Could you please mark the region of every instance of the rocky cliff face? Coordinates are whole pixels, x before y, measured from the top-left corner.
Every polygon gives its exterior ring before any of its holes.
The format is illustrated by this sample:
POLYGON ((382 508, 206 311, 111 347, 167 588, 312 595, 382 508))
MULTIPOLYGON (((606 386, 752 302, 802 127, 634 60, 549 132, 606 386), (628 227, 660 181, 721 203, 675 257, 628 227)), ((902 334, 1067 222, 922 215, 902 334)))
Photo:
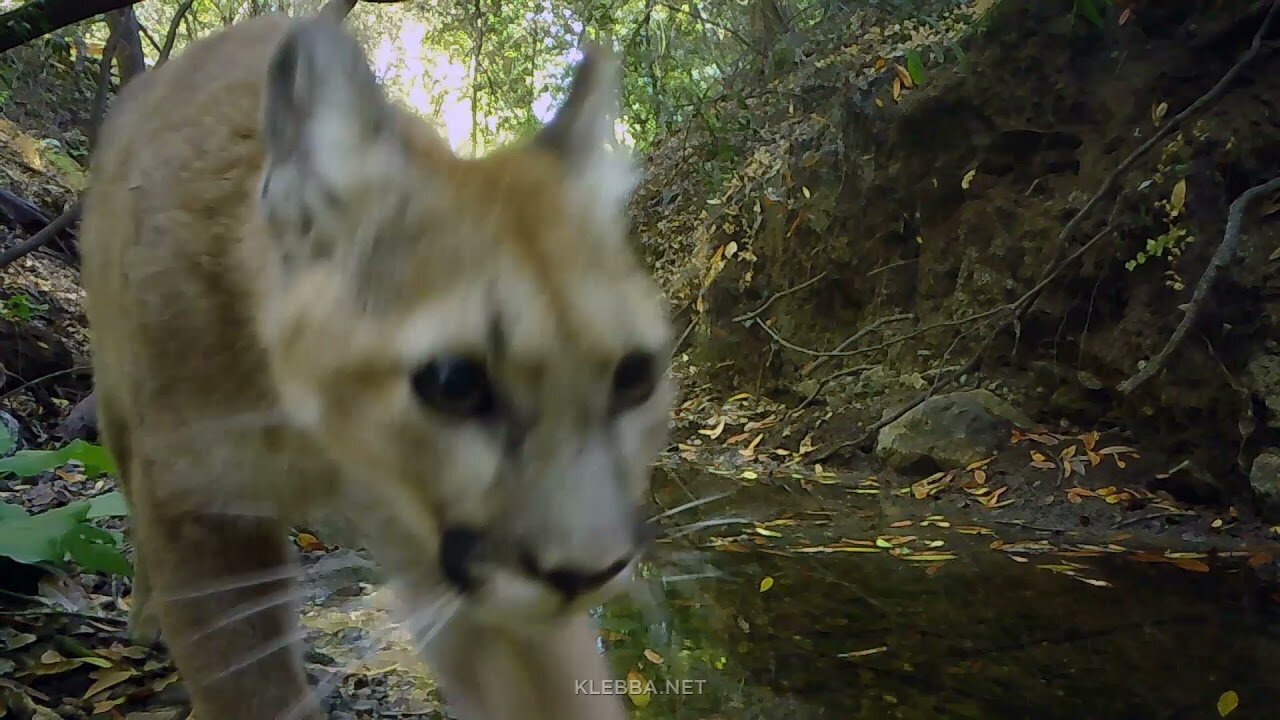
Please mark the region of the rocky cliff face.
POLYGON ((1058 235, 1126 156, 1217 83, 1249 45, 1271 3, 1118 3, 1098 26, 1072 11, 1073 2, 1006 2, 990 9, 965 6, 913 24, 878 24, 856 13, 835 37, 814 39, 796 68, 754 97, 720 101, 703 113, 718 124, 696 125, 655 152, 635 207, 637 240, 664 281, 682 320, 693 324, 684 350, 713 383, 759 389, 794 406, 802 401, 834 433, 854 434, 896 401, 929 386, 942 368, 959 366, 989 337, 994 310, 1023 296, 1066 253, 1100 232, 1106 235, 1047 285, 1023 320, 997 333, 960 385, 992 387, 1041 422, 1120 426, 1187 465, 1164 481, 1176 492, 1206 501, 1251 498, 1248 474, 1254 456, 1280 443, 1279 204, 1267 198, 1246 222, 1240 257, 1222 276, 1199 324, 1164 372, 1127 397, 1114 389, 1165 343, 1222 236, 1229 204, 1244 190, 1280 172, 1280 56, 1266 47, 1223 93, 1119 177, 1118 196, 1103 199, 1058 252, 1058 235))

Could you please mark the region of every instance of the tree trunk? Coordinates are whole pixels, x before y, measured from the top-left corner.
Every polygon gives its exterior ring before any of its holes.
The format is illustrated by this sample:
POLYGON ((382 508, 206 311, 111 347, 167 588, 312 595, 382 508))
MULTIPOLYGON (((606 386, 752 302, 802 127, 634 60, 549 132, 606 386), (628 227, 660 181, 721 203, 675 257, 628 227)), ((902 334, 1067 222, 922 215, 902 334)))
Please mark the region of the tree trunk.
POLYGON ((115 40, 115 58, 120 75, 121 87, 145 70, 145 59, 142 46, 139 22, 131 6, 107 14, 106 19, 112 35, 115 40))
POLYGON ((20 7, 0 15, 0 53, 12 49, 59 29, 97 15, 132 5, 141 0, 31 0, 20 7))

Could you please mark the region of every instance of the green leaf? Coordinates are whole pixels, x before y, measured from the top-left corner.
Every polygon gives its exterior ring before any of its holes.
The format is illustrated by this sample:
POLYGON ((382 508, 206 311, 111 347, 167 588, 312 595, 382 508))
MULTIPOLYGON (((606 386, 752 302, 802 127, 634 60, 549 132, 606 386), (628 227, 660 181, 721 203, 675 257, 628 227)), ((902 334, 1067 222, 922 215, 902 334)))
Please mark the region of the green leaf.
POLYGON ((103 474, 114 474, 117 469, 114 460, 103 446, 87 442, 81 439, 77 439, 68 444, 64 449, 68 461, 78 461, 84 466, 86 475, 93 477, 103 474))
POLYGON ((23 477, 29 477, 58 468, 70 461, 75 460, 84 465, 86 475, 91 477, 116 471, 115 464, 106 449, 98 445, 78 439, 61 448, 54 450, 22 450, 9 457, 0 458, 0 473, 7 472, 23 477))
POLYGON ((127 517, 129 513, 127 504, 122 494, 116 490, 89 499, 90 508, 87 514, 87 519, 92 519, 106 517, 127 517))
POLYGON ((920 53, 913 49, 908 52, 906 57, 907 65, 907 70, 914 84, 919 85, 924 82, 924 67, 920 53))
POLYGON ((16 518, 24 518, 29 515, 22 506, 14 503, 0 503, 0 522, 16 518))
POLYGON ((1076 0, 1075 5, 1075 10, 1086 17, 1092 23, 1099 28, 1103 28, 1105 24, 1095 0, 1076 0))
POLYGON ((114 544, 114 539, 109 533, 88 525, 80 525, 64 537, 65 550, 72 560, 86 570, 124 576, 132 576, 133 570, 129 562, 114 544))
POLYGON ((16 443, 8 429, 5 425, 0 424, 0 456, 8 455, 13 449, 16 443))
POLYGON ((64 450, 22 450, 9 457, 0 459, 0 472, 8 472, 23 477, 29 477, 61 466, 66 463, 64 450))
POLYGON ((64 538, 81 524, 89 509, 89 503, 82 501, 31 516, 4 519, 0 524, 0 554, 22 563, 61 562, 65 555, 63 543, 64 538))

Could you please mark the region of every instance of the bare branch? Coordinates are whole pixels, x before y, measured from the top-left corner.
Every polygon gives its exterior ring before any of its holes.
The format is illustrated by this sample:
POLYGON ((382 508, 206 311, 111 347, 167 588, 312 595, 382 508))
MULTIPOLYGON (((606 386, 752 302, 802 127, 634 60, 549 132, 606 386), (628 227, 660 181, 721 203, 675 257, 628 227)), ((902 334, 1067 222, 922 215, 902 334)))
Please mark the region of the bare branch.
POLYGON ((46 245, 57 237, 62 231, 66 230, 80 217, 81 203, 77 201, 61 215, 44 228, 25 241, 5 251, 0 254, 0 270, 8 266, 21 257, 46 245))
POLYGON ((175 45, 179 29, 183 20, 194 4, 195 0, 186 0, 177 8, 167 31, 162 45, 158 51, 157 67, 167 61, 175 45))
POLYGON ((1191 300, 1186 306, 1184 317, 1159 353, 1129 378, 1117 386, 1117 390, 1127 395, 1162 369, 1172 354, 1181 344, 1196 321, 1221 270, 1235 258, 1239 244, 1244 216, 1250 204, 1259 197, 1280 191, 1280 178, 1276 178, 1253 187, 1243 193, 1230 205, 1227 223, 1223 238, 1196 286, 1191 300))
POLYGON ((0 53, 20 46, 59 29, 97 15, 131 6, 141 0, 33 0, 0 16, 0 53))

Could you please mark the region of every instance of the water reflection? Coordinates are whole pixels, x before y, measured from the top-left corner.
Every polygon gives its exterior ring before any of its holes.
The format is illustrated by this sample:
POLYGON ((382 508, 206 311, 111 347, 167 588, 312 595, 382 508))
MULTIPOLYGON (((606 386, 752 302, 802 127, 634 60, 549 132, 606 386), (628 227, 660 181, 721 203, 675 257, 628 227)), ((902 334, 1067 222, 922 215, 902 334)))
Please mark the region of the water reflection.
POLYGON ((604 607, 601 618, 617 676, 647 681, 633 717, 657 719, 961 718, 1168 719, 1218 717, 1217 702, 1224 692, 1234 691, 1240 699, 1232 719, 1275 718, 1280 712, 1280 623, 1266 592, 1247 569, 1189 573, 1171 566, 1139 563, 1120 555, 1089 558, 1089 576, 1107 580, 1113 587, 1095 587, 987 549, 987 539, 949 545, 960 557, 933 570, 881 554, 785 556, 747 545, 747 552, 709 552, 709 559, 726 577, 663 585, 653 580, 663 611, 656 615, 633 600, 620 600, 604 607), (766 592, 760 592, 763 578, 773 579, 766 592))

